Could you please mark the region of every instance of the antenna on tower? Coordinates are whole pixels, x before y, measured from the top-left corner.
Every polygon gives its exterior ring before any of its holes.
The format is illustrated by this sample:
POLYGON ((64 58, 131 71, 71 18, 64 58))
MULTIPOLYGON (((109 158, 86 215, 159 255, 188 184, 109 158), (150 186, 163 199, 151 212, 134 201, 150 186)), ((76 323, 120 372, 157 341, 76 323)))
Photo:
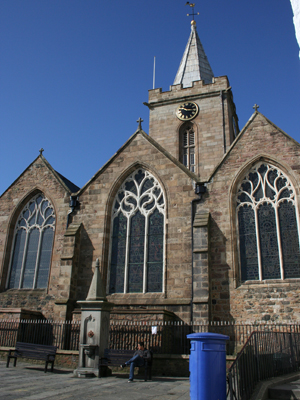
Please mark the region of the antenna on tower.
POLYGON ((156 58, 154 55, 154 59, 153 72, 153 89, 155 89, 155 70, 156 58))

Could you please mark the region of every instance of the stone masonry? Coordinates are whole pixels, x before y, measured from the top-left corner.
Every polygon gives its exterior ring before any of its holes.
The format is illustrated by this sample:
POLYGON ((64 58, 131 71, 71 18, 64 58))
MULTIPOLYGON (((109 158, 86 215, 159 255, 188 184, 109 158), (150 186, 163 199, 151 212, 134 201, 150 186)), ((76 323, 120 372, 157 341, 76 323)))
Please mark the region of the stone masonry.
POLYGON ((0 219, 1 223, 0 236, 0 260, 1 272, 0 277, 1 281, 0 286, 0 307, 7 308, 16 308, 20 307, 31 310, 42 311, 43 315, 48 318, 59 317, 55 313, 55 299, 58 295, 59 290, 65 285, 61 268, 61 251, 63 247, 69 203, 69 199, 71 192, 65 184, 46 161, 41 154, 6 191, 1 197, 0 219), (14 289, 5 290, 13 239, 14 226, 21 211, 29 198, 41 191, 51 202, 55 209, 56 221, 56 226, 54 244, 52 258, 49 284, 48 289, 26 289, 22 290, 14 289))
MULTIPOLYGON (((104 166, 80 189, 54 170, 41 153, 0 197, 0 318, 13 316, 70 320, 80 320, 80 301, 86 299, 95 269, 95 261, 99 258, 99 272, 106 288, 107 300, 115 305, 111 314, 116 321, 127 319, 131 321, 164 321, 181 320, 185 322, 234 321, 297 321, 300 317, 300 298, 299 279, 270 279, 262 281, 242 281, 240 261, 236 209, 237 188, 251 167, 259 161, 272 164, 288 176, 296 192, 296 218, 299 231, 300 157, 300 145, 256 110, 244 128, 239 132, 237 114, 229 81, 226 76, 214 77, 206 84, 202 81, 186 82, 187 78, 201 73, 201 62, 195 62, 195 50, 192 61, 187 52, 179 70, 186 87, 179 84, 171 86, 169 91, 164 92, 160 89, 150 90, 148 103, 144 103, 150 110, 149 136, 142 130, 140 120, 138 129, 104 166), (108 280, 110 273, 110 248, 112 241, 112 224, 113 202, 123 182, 138 168, 143 168, 156 178, 164 194, 165 206, 163 289, 160 293, 109 293, 108 280), (43 193, 53 205, 56 218, 55 234, 47 289, 8 289, 9 270, 13 251, 14 230, 20 213, 29 200, 38 193, 43 193), (190 102, 197 103, 199 113, 186 118, 187 124, 176 116, 178 106, 190 102), (196 166, 192 173, 184 164, 183 154, 194 161, 185 165, 196 166), (186 137, 192 137, 192 145, 183 143, 186 137)), ((146 268, 148 248, 143 248, 142 256, 146 268)), ((196 36, 196 26, 193 21, 192 29, 196 36)), ((127 231, 126 240, 132 239, 127 231)))
POLYGON ((247 125, 238 138, 233 144, 226 158, 215 170, 208 188, 208 192, 205 196, 205 201, 200 205, 210 212, 211 217, 210 264, 210 283, 212 316, 213 320, 268 321, 281 321, 286 320, 297 321, 300 315, 299 290, 299 279, 271 280, 246 283, 241 283, 238 252, 237 247, 236 216, 235 209, 236 203, 235 196, 237 184, 244 176, 244 171, 259 160, 267 161, 283 170, 290 178, 296 190, 299 204, 299 188, 300 178, 299 171, 300 159, 299 144, 279 129, 259 113, 255 112, 247 125))
POLYGON ((150 110, 149 135, 172 154, 177 159, 179 159, 179 129, 183 122, 174 117, 177 107, 181 104, 189 101, 196 102, 199 107, 199 113, 192 122, 196 133, 196 147, 198 150, 196 157, 198 168, 197 173, 200 177, 200 181, 206 181, 229 147, 233 140, 232 119, 234 115, 237 119, 235 112, 235 106, 232 99, 232 95, 227 77, 213 78, 213 84, 205 84, 201 81, 194 82, 192 87, 184 88, 180 85, 171 86, 171 90, 167 92, 163 92, 159 89, 150 90, 148 106, 150 110))

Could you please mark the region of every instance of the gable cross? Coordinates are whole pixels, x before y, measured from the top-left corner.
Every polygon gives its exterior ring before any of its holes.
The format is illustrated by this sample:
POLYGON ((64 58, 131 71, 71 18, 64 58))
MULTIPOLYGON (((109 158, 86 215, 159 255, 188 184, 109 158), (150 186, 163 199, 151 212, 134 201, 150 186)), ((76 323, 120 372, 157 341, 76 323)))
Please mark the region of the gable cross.
POLYGON ((257 111, 259 107, 259 105, 255 104, 253 107, 254 110, 257 111))
POLYGON ((40 153, 41 156, 44 150, 42 147, 39 151, 40 153))
POLYGON ((138 129, 141 130, 142 130, 142 128, 141 124, 143 121, 144 120, 140 117, 136 122, 138 122, 139 126, 138 124, 138 129))

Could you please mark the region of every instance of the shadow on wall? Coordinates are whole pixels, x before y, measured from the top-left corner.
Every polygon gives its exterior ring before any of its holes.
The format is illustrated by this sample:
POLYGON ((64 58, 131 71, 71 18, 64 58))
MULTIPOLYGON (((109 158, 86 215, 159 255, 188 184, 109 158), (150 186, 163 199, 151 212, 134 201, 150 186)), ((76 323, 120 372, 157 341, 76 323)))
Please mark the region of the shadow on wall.
POLYGON ((230 271, 230 267, 226 261, 226 245, 227 239, 219 228, 215 219, 211 218, 210 235, 210 296, 211 318, 212 324, 209 331, 230 336, 230 340, 227 343, 227 354, 232 354, 235 350, 236 336, 234 327, 229 323, 233 323, 234 319, 231 313, 230 304, 230 279, 229 275, 230 271), (228 323, 225 325, 222 323, 224 322, 228 323))
POLYGON ((85 300, 88 294, 93 275, 93 270, 92 268, 94 251, 95 249, 84 226, 82 226, 81 230, 80 253, 79 262, 77 276, 76 293, 75 298, 76 296, 76 301, 81 300, 85 300))

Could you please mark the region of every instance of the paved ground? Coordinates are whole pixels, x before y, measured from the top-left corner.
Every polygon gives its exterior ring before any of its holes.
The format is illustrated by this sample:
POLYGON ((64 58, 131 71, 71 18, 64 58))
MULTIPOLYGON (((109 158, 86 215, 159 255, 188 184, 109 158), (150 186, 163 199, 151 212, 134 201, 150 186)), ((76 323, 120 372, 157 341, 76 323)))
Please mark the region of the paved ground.
POLYGON ((257 386, 250 400, 263 400, 275 398, 276 399, 300 399, 300 397, 296 397, 300 394, 300 380, 299 371, 270 379, 265 381, 261 381, 257 386), (275 391, 269 391, 269 389, 275 389, 275 391))
POLYGON ((269 399, 275 398, 282 399, 292 399, 297 400, 295 399, 300 399, 300 381, 299 379, 296 381, 292 382, 274 386, 273 387, 269 389, 269 399))
POLYGON ((92 378, 88 379, 80 378, 73 378, 72 371, 55 368, 53 373, 49 372, 45 374, 41 365, 35 365, 18 362, 15 368, 11 365, 7 369, 5 361, 0 361, 0 396, 1 400, 14 400, 18 399, 27 400, 42 400, 46 399, 57 400, 62 400, 66 399, 71 400, 92 400, 96 399, 119 400, 139 400, 143 399, 168 400, 190 400, 189 391, 190 387, 188 378, 179 378, 153 377, 153 381, 145 381, 138 379, 131 383, 128 383, 128 375, 120 374, 105 378, 92 378))

